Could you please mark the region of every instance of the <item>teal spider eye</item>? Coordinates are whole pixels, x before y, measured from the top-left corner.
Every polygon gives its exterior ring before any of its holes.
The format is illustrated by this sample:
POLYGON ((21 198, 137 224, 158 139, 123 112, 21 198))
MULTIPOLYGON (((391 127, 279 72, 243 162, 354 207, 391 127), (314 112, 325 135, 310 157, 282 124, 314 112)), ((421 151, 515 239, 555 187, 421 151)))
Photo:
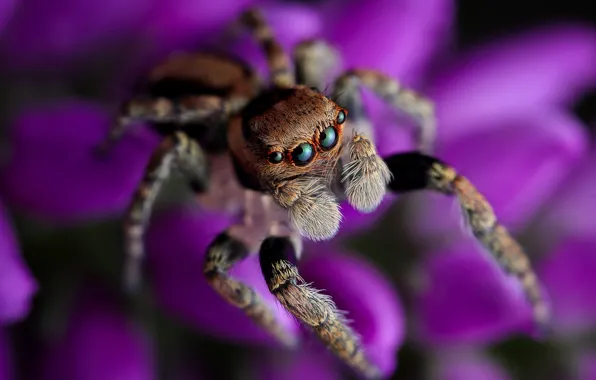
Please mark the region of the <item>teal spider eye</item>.
POLYGON ((309 162, 313 158, 314 154, 314 150, 312 145, 308 143, 302 143, 292 151, 292 156, 296 164, 305 164, 309 162))
POLYGON ((268 156, 268 161, 271 163, 275 163, 273 164, 280 163, 283 159, 283 154, 280 152, 271 152, 268 156))
POLYGON ((337 123, 339 124, 343 124, 345 122, 346 118, 346 114, 343 110, 339 112, 337 118, 337 123))
POLYGON ((334 127, 328 127, 320 134, 319 138, 320 144, 323 148, 328 149, 330 149, 335 146, 335 145, 337 141, 337 133, 334 127))

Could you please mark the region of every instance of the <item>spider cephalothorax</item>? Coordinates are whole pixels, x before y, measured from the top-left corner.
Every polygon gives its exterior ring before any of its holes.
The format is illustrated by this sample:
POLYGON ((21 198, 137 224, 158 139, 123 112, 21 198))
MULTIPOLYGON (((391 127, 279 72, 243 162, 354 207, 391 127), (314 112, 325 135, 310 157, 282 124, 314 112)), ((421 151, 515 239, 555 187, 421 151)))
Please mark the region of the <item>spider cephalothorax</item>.
POLYGON ((345 199, 359 211, 370 212, 380 204, 387 190, 398 193, 420 190, 430 190, 456 197, 472 234, 507 272, 518 278, 534 311, 535 320, 543 327, 548 321, 549 312, 538 281, 522 248, 498 221, 490 205, 468 180, 447 164, 430 155, 435 133, 434 112, 430 102, 382 73, 373 70, 351 69, 336 78, 329 97, 315 89, 324 87, 328 72, 339 61, 335 50, 321 41, 306 41, 295 47, 295 73, 291 72, 289 59, 258 12, 250 9, 241 16, 241 23, 251 31, 266 53, 270 71, 270 84, 265 86, 249 66, 236 59, 217 53, 183 53, 172 56, 149 74, 147 89, 126 102, 117 123, 103 146, 104 151, 123 134, 133 120, 149 121, 164 139, 153 155, 128 211, 125 223, 126 277, 129 288, 138 284, 144 251, 143 238, 157 192, 174 166, 186 176, 199 201, 207 207, 221 206, 227 210, 235 210, 227 205, 241 204, 242 220, 219 234, 207 249, 204 270, 205 278, 219 294, 246 314, 285 345, 293 346, 298 342, 282 326, 254 289, 230 276, 229 269, 249 255, 258 253, 263 275, 271 292, 288 311, 310 328, 340 359, 367 378, 379 378, 379 371, 367 358, 357 337, 330 298, 303 281, 297 267, 301 252, 301 237, 317 240, 329 239, 337 233, 341 218, 338 202, 345 199), (360 90, 362 86, 369 88, 395 109, 412 117, 417 123, 418 150, 380 158, 375 148, 372 128, 361 101, 360 90))

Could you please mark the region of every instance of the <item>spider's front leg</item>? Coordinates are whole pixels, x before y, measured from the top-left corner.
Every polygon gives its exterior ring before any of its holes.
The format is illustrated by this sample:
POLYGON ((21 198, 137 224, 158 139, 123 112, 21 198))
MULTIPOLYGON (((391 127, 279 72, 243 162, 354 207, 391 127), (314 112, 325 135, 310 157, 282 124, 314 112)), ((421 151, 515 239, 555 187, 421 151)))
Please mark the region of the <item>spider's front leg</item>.
POLYGON ((262 271, 270 291, 289 312, 311 329, 326 346, 337 356, 354 370, 368 379, 376 379, 381 377, 379 371, 364 354, 363 348, 356 333, 350 328, 341 311, 336 306, 330 297, 323 294, 317 289, 304 282, 297 269, 298 250, 293 241, 289 237, 271 236, 263 241, 260 251, 260 262, 262 271))
MULTIPOLYGON (((354 69, 346 72, 336 80, 333 97, 338 103, 351 111, 363 109, 359 87, 363 86, 370 89, 396 110, 402 112, 416 120, 418 129, 417 134, 417 149, 427 154, 433 151, 436 132, 436 123, 433 103, 410 89, 401 86, 398 81, 380 72, 373 70, 354 69)), ((363 112, 359 111, 363 116, 363 112)))
POLYGON ((125 271, 124 278, 126 291, 132 292, 137 291, 141 280, 141 267, 145 252, 143 240, 154 202, 163 183, 169 177, 173 164, 177 164, 178 168, 187 176, 194 189, 203 189, 207 186, 208 174, 207 158, 201 148, 195 141, 190 139, 183 132, 178 132, 165 138, 152 156, 146 169, 145 174, 135 193, 132 201, 126 213, 124 226, 125 246, 125 271))
POLYGON ((233 266, 258 249, 258 244, 267 235, 263 231, 263 221, 255 215, 256 206, 260 196, 251 191, 247 190, 245 194, 245 214, 243 223, 231 227, 226 231, 217 236, 207 249, 204 271, 205 277, 214 290, 232 305, 241 309, 258 325, 268 332, 286 347, 293 347, 297 344, 297 340, 277 319, 273 310, 267 306, 258 293, 251 287, 230 276, 229 272, 233 266))
POLYGON ((531 266, 529 259, 521 246, 499 222, 491 206, 468 179, 458 174, 454 168, 433 157, 416 152, 410 152, 391 156, 385 159, 394 176, 393 181, 388 186, 393 192, 400 193, 426 189, 457 197, 464 216, 474 236, 483 246, 498 262, 504 270, 517 278, 520 282, 528 300, 533 308, 534 319, 542 331, 547 331, 550 318, 549 306, 542 291, 539 281, 531 266))

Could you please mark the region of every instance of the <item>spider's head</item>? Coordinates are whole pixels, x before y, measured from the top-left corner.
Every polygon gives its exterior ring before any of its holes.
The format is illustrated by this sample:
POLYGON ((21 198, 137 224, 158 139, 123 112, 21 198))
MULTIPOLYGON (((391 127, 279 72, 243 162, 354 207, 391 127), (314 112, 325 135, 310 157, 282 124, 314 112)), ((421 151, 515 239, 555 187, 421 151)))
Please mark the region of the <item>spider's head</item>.
POLYGON ((347 116, 347 111, 319 92, 307 87, 300 86, 287 89, 276 89, 261 95, 248 105, 243 115, 242 126, 242 133, 252 157, 258 179, 265 188, 269 189, 276 202, 290 211, 290 217, 302 234, 312 239, 324 239, 332 237, 337 231, 341 217, 338 206, 329 186, 336 173, 336 165, 339 159, 342 147, 343 124, 347 116))

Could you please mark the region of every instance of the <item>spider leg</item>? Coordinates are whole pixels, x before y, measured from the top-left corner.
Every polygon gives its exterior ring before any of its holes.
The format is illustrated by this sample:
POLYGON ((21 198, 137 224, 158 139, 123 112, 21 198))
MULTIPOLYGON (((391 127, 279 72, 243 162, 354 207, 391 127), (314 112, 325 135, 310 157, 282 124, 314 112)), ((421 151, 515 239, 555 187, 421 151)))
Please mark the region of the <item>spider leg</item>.
POLYGON ((433 149, 436 131, 436 123, 433 103, 410 89, 401 86, 398 81, 380 72, 373 70, 354 69, 344 73, 336 80, 333 97, 343 106, 347 108, 353 114, 352 109, 362 109, 362 102, 358 87, 362 85, 373 91, 395 109, 406 114, 416 120, 418 125, 417 138, 417 147, 421 152, 430 153, 433 149))
POLYGON ((457 197, 464 216, 474 236, 482 245, 497 261, 506 272, 516 277, 520 282, 528 300, 532 305, 534 318, 540 328, 546 331, 550 318, 550 311, 538 279, 531 266, 529 259, 521 246, 499 222, 491 206, 468 179, 458 174, 454 168, 433 157, 416 152, 409 152, 391 156, 385 159, 394 176, 393 181, 389 183, 389 189, 397 193, 426 189, 457 197))
POLYGON ((196 142, 190 139, 182 132, 178 132, 165 138, 153 154, 147 166, 144 176, 135 193, 127 211, 124 224, 125 248, 125 269, 124 278, 126 290, 132 293, 138 289, 141 279, 141 267, 145 252, 143 240, 154 202, 161 187, 170 174, 173 164, 177 164, 184 174, 188 175, 192 185, 196 188, 205 188, 207 180, 207 163, 205 154, 196 142))
POLYGON ((295 83, 294 76, 290 67, 290 59, 284 50, 275 38, 274 33, 266 21, 263 15, 257 9, 250 9, 242 14, 240 21, 249 29, 254 37, 264 50, 266 54, 270 71, 270 80, 273 85, 277 87, 292 87, 295 83))
POLYGON ((135 122, 147 122, 155 124, 171 123, 182 126, 186 124, 209 124, 213 125, 229 116, 235 109, 227 100, 219 96, 207 95, 199 95, 195 96, 187 96, 180 99, 174 100, 163 97, 153 98, 135 98, 125 103, 117 120, 113 125, 106 138, 97 148, 99 154, 105 154, 119 141, 135 122))
POLYGON ((339 53, 323 40, 308 40, 300 43, 294 48, 295 75, 297 83, 316 88, 321 91, 325 88, 329 75, 333 69, 339 66, 340 60, 339 53))
POLYGON ((204 268, 204 275, 211 286, 226 300, 231 304, 241 309, 258 325, 268 332, 286 347, 294 347, 297 343, 297 339, 285 329, 283 325, 278 321, 273 310, 266 305, 259 294, 251 287, 231 277, 229 272, 233 266, 248 256, 250 252, 255 252, 264 234, 263 229, 263 224, 256 220, 254 210, 255 193, 248 190, 245 194, 246 199, 245 212, 243 223, 231 227, 217 236, 207 249, 207 253, 204 268))
POLYGON ((296 265, 298 256, 295 244, 289 237, 270 236, 263 241, 260 251, 260 263, 262 271, 270 291, 289 312, 311 329, 328 348, 332 352, 355 371, 369 379, 381 378, 378 370, 368 359, 365 355, 358 336, 349 326, 342 311, 338 310, 331 298, 305 282, 300 276, 296 265))

